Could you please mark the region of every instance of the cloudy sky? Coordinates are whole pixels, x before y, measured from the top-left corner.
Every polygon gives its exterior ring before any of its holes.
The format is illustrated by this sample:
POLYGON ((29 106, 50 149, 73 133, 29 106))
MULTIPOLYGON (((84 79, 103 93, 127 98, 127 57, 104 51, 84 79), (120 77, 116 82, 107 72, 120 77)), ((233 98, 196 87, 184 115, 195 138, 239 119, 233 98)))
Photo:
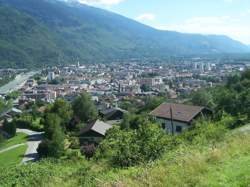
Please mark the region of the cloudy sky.
POLYGON ((246 44, 250 44, 250 0, 76 0, 78 1, 109 10, 120 14, 156 28, 166 30, 173 30, 183 32, 192 33, 215 34, 222 34, 227 35, 246 44))

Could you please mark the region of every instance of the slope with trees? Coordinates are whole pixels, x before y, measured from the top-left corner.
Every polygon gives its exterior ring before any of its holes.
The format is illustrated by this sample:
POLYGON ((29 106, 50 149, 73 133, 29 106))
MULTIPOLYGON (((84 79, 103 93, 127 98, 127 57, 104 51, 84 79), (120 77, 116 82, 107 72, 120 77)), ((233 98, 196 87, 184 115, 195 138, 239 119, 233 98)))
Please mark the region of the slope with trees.
POLYGON ((40 67, 46 65, 50 65, 72 63, 77 61, 88 62, 106 62, 112 60, 116 61, 133 58, 144 58, 155 59, 155 57, 166 60, 171 56, 201 54, 199 55, 231 53, 242 53, 249 52, 249 48, 246 46, 225 36, 208 36, 193 34, 185 34, 174 32, 157 30, 124 17, 107 11, 75 3, 66 3, 61 1, 39 0, 0 0, 0 21, 1 25, 0 32, 0 61, 1 67, 40 67))

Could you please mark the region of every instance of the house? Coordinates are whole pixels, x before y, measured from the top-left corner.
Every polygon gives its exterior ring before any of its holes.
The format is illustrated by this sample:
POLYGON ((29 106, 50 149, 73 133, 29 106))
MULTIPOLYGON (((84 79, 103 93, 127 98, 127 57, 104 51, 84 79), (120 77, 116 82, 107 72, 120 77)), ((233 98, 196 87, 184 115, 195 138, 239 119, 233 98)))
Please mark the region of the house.
POLYGON ((108 130, 111 128, 112 128, 112 126, 102 121, 98 120, 95 121, 89 124, 80 131, 79 136, 80 144, 89 144, 93 143, 97 144, 104 138, 107 131, 108 130))
POLYGON ((213 114, 211 113, 213 112, 205 107, 180 104, 163 103, 158 107, 150 113, 156 120, 159 124, 160 123, 163 129, 172 134, 178 134, 187 129, 191 127, 194 121, 195 120, 200 117, 205 115, 205 116, 213 114))

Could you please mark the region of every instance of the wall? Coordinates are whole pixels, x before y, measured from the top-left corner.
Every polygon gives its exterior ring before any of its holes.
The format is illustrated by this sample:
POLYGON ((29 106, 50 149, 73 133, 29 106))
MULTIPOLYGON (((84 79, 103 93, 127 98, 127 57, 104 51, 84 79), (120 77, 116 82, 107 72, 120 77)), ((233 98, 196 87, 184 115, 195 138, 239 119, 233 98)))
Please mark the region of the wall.
MULTIPOLYGON (((172 133, 172 127, 171 120, 168 120, 160 118, 156 118, 157 122, 161 125, 161 128, 163 123, 165 124, 165 128, 166 132, 171 133, 172 133)), ((176 129, 177 125, 179 127, 181 127, 182 131, 182 132, 186 130, 191 127, 191 126, 186 123, 177 121, 173 121, 173 126, 174 132, 175 134, 179 134, 181 132, 177 132, 176 129)))

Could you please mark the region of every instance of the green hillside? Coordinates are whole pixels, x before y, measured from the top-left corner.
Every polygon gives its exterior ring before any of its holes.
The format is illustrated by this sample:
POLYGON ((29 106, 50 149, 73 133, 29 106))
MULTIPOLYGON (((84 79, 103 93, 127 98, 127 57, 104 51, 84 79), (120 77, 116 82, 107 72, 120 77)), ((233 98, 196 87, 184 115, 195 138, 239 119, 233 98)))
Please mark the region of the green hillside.
POLYGON ((105 162, 101 163, 94 160, 90 161, 74 159, 69 160, 67 159, 54 161, 52 160, 44 160, 38 163, 8 167, 8 169, 4 168, 0 168, 0 186, 61 186, 65 187, 82 186, 129 186, 133 187, 142 186, 177 186, 175 187, 188 186, 230 187, 247 186, 250 184, 250 166, 250 139, 249 132, 243 132, 236 130, 227 133, 223 139, 217 143, 193 144, 187 145, 183 144, 174 150, 165 154, 161 159, 155 162, 144 165, 133 167, 126 169, 114 168, 110 168, 105 162))
POLYGON ((113 13, 99 9, 83 5, 75 4, 68 4, 51 0, 42 0, 38 1, 34 0, 0 0, 0 21, 1 25, 0 32, 0 61, 1 67, 38 67, 63 63, 71 63, 79 60, 86 63, 101 62, 106 62, 134 58, 164 59, 170 56, 180 55, 201 54, 243 53, 249 51, 248 47, 225 36, 210 36, 191 34, 183 34, 175 32, 165 31, 160 31, 113 13))

